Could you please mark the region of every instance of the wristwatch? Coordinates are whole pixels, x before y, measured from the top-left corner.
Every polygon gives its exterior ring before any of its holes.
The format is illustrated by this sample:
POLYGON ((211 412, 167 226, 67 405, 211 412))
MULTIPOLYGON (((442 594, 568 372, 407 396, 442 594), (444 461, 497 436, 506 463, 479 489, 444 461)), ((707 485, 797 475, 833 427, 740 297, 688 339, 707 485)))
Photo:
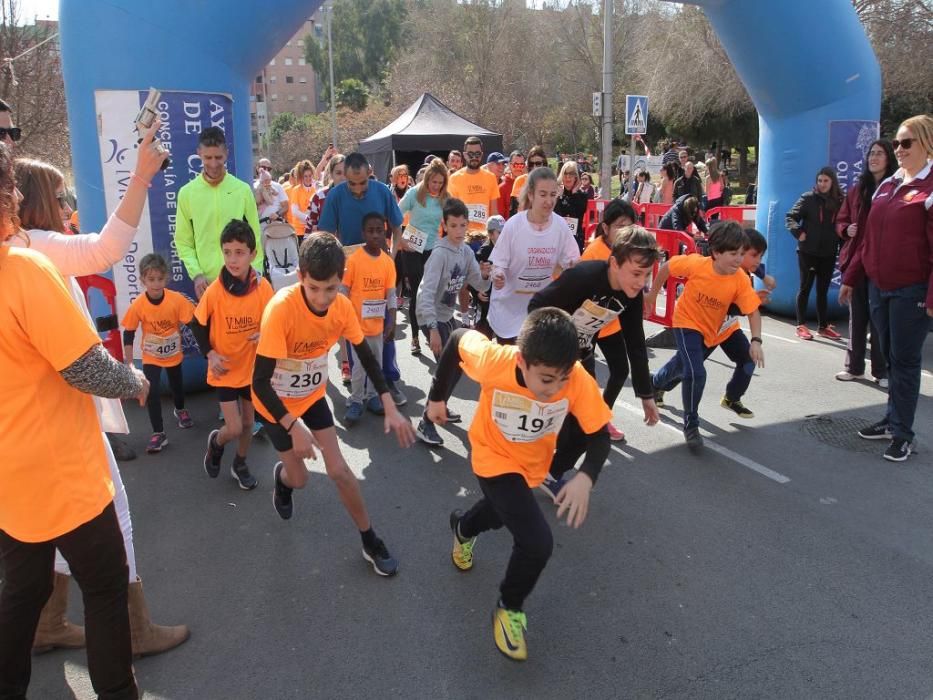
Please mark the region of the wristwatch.
POLYGON ((758 342, 759 344, 763 344, 763 342, 761 338, 756 336, 752 336, 750 339, 750 342, 758 342))

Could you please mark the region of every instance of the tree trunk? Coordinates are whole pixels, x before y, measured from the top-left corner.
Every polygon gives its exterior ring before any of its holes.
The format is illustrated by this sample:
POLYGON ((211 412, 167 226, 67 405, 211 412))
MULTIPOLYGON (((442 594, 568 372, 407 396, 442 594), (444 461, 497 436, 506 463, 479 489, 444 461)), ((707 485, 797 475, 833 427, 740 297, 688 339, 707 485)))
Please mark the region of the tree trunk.
POLYGON ((745 191, 749 185, 748 168, 748 145, 743 142, 739 144, 738 149, 739 154, 738 171, 738 177, 740 190, 745 191))

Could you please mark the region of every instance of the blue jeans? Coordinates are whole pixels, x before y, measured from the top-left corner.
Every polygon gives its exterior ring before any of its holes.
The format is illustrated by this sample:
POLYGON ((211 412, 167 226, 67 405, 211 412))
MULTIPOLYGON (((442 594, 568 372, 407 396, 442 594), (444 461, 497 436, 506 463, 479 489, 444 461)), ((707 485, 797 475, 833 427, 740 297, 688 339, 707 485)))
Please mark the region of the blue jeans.
POLYGON ((889 385, 887 412, 885 417, 895 438, 912 441, 915 435, 912 429, 918 400, 921 378, 922 348, 929 331, 930 320, 925 307, 928 285, 920 284, 884 292, 869 282, 869 300, 871 319, 880 336, 882 353, 887 360, 889 385))
POLYGON ((732 401, 739 400, 748 389, 755 367, 749 352, 749 342, 741 330, 736 331, 718 346, 707 347, 700 332, 690 329, 672 328, 677 352, 652 378, 653 385, 657 390, 670 391, 681 383, 683 403, 685 429, 699 427, 698 408, 706 382, 705 360, 717 347, 721 347, 724 352, 735 365, 733 375, 726 388, 726 398, 732 401))

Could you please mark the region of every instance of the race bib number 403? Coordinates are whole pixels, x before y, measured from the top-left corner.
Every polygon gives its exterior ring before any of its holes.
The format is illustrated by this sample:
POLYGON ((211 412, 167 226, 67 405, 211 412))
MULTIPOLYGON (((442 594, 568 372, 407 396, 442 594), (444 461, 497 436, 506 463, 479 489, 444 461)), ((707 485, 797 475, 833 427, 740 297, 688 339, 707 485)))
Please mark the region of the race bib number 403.
POLYGON ((532 442, 545 435, 559 432, 568 411, 569 403, 567 399, 551 403, 543 403, 524 396, 499 390, 494 390, 492 401, 492 419, 506 440, 516 443, 525 443, 532 442))
POLYGON ((169 336, 165 337, 150 335, 146 336, 143 343, 143 352, 151 356, 162 359, 166 359, 180 354, 182 350, 180 334, 176 332, 169 336))
POLYGON ((277 360, 271 383, 274 390, 280 397, 300 399, 309 396, 327 381, 327 354, 307 360, 282 359, 277 360))

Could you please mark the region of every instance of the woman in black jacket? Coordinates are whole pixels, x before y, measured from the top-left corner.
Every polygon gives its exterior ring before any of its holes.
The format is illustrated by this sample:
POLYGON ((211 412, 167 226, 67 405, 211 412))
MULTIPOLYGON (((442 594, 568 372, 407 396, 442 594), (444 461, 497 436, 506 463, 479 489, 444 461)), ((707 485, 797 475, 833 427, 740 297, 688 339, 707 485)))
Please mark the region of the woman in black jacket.
POLYGON ((581 253, 584 245, 583 219, 587 209, 589 198, 580 188, 580 180, 577 163, 568 160, 561 168, 559 177, 560 188, 557 200, 553 209, 554 213, 564 218, 570 227, 581 253))
POLYGON ((695 166, 692 162, 688 161, 684 167, 683 175, 676 180, 674 184, 674 191, 673 195, 675 200, 685 195, 689 195, 695 197, 698 201, 702 201, 703 195, 703 185, 695 166))
POLYGON ((818 172, 814 189, 803 194, 786 215, 786 227, 797 240, 797 251, 800 276, 800 285, 796 301, 797 330, 795 335, 804 340, 813 340, 812 335, 806 325, 806 314, 811 288, 816 280, 816 305, 819 335, 834 340, 842 338, 828 322, 827 309, 827 296, 833 273, 840 240, 835 231, 835 218, 844 199, 835 172, 831 167, 824 167, 818 172))

